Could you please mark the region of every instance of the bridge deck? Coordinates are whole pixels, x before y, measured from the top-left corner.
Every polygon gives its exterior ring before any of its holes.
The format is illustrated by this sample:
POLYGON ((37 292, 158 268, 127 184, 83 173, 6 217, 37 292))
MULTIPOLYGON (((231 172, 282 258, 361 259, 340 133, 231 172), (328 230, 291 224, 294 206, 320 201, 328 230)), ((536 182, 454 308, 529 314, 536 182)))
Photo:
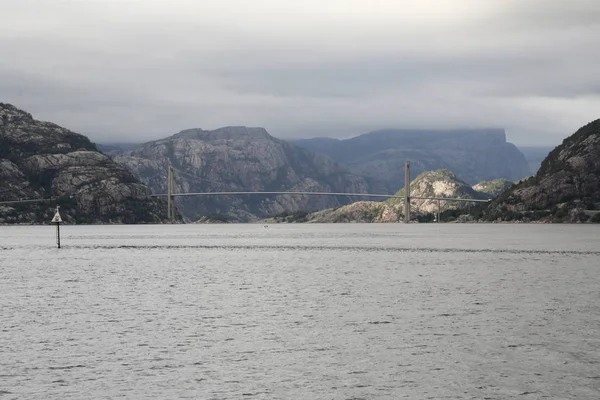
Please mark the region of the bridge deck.
MULTIPOLYGON (((173 193, 172 197, 201 196, 222 196, 245 195, 296 195, 319 196, 339 196, 362 197, 386 198, 405 199, 405 196, 392 195, 386 194, 358 193, 341 193, 319 192, 284 191, 279 192, 275 191, 258 192, 250 191, 224 191, 222 192, 209 192, 187 193, 173 193)), ((492 199, 483 200, 477 199, 455 198, 424 197, 414 196, 410 196, 409 199, 426 200, 454 201, 477 202, 488 202, 492 199)), ((150 197, 167 197, 169 194, 154 194, 150 197)))

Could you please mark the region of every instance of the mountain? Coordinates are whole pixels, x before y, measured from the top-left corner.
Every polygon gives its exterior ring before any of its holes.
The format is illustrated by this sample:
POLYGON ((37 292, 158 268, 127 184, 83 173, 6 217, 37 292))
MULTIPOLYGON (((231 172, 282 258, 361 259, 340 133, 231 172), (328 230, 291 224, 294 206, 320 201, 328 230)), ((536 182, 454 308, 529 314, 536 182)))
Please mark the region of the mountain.
POLYGON ((600 223, 600 213, 596 210, 600 209, 600 120, 596 120, 581 128, 575 133, 567 138, 544 159, 536 175, 513 186, 494 201, 482 213, 483 219, 490 221, 510 221, 514 220, 533 221, 537 220, 551 222, 582 222, 590 220, 600 223))
MULTIPOLYGON (((314 212, 301 219, 311 222, 327 223, 350 222, 398 222, 403 219, 404 209, 404 198, 393 198, 384 202, 362 201, 331 209, 314 212)), ((490 195, 476 191, 449 170, 437 170, 420 173, 410 184, 411 196, 416 197, 435 197, 485 200, 489 199, 490 195)), ((457 202, 441 200, 413 199, 411 203, 411 211, 417 219, 427 214, 436 213, 440 210, 456 209, 461 206, 461 202, 457 202)), ((272 219, 273 222, 291 222, 290 218, 282 215, 272 219)), ((395 194, 401 197, 405 196, 405 188, 395 194)))
POLYGON ((45 223, 51 220, 56 203, 61 205, 61 215, 66 223, 161 223, 167 215, 165 202, 146 198, 150 190, 135 178, 131 173, 97 150, 96 146, 86 137, 49 122, 37 121, 28 113, 8 104, 0 103, 0 218, 0 223, 45 223), (48 202, 14 203, 2 203, 22 199, 36 199, 41 198, 58 198, 48 202))
POLYGON ((502 178, 489 181, 484 181, 477 184, 472 187, 475 191, 488 194, 490 195, 490 198, 499 196, 506 190, 514 184, 514 183, 506 179, 502 178))
POLYGON ((507 143, 504 129, 473 129, 471 130, 380 130, 349 139, 341 140, 325 138, 305 139, 293 141, 296 145, 331 156, 335 160, 348 165, 351 172, 383 182, 383 189, 392 193, 404 185, 404 162, 410 160, 412 170, 417 173, 440 169, 450 169, 472 186, 481 181, 503 178, 514 181, 531 175, 527 161, 521 152, 512 143, 507 143))
MULTIPOLYGON (((229 191, 311 191, 364 193, 370 191, 370 185, 364 178, 350 173, 346 168, 325 155, 316 153, 272 137, 264 128, 226 127, 212 131, 189 129, 164 139, 143 144, 114 158, 118 162, 130 170, 157 193, 167 193, 167 168, 170 163, 175 169, 175 193, 229 191)), ((188 221, 205 220, 207 215, 214 219, 220 215, 229 220, 247 221, 284 212, 305 211, 334 207, 352 201, 347 197, 282 195, 278 196, 253 195, 249 196, 224 196, 180 197, 176 200, 179 209, 188 221)))

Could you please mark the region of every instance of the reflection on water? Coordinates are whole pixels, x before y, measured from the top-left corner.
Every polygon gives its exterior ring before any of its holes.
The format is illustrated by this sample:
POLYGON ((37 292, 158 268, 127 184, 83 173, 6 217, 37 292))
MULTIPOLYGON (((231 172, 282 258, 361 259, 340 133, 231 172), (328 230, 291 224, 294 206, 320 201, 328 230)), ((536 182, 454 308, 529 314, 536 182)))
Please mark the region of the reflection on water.
POLYGON ((442 398, 600 398, 600 250, 597 245, 600 228, 589 226, 491 225, 349 225, 118 226, 63 227, 62 250, 55 249, 53 227, 0 227, 0 399, 161 398, 351 399, 442 398))

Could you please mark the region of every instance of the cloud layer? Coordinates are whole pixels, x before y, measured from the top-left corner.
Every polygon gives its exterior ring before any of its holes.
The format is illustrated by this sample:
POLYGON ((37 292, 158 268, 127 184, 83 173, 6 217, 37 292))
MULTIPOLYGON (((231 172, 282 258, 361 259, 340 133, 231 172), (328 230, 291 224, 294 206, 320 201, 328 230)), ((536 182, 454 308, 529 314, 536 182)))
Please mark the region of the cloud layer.
POLYGON ((600 116, 600 3, 596 0, 416 0, 412 1, 390 0, 305 0, 301 2, 274 0, 101 0, 0 0, 0 99, 32 112, 36 118, 51 120, 102 142, 150 140, 193 127, 209 129, 227 125, 263 126, 278 137, 353 136, 371 130, 392 127, 452 128, 459 127, 506 127, 510 141, 520 144, 555 144, 582 125, 600 116))

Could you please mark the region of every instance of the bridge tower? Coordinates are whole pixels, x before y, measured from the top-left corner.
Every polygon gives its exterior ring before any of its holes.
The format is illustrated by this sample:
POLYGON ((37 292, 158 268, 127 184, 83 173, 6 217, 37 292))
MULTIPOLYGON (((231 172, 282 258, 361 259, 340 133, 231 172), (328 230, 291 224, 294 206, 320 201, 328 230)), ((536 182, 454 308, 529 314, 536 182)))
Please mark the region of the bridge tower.
POLYGON ((168 185, 167 192, 168 190, 167 199, 167 218, 169 222, 173 222, 175 218, 175 206, 173 193, 174 189, 173 174, 173 168, 170 164, 168 167, 168 185))
POLYGON ((405 202, 404 209, 405 223, 409 223, 410 221, 410 211, 411 213, 410 206, 410 162, 406 160, 405 169, 405 202))

